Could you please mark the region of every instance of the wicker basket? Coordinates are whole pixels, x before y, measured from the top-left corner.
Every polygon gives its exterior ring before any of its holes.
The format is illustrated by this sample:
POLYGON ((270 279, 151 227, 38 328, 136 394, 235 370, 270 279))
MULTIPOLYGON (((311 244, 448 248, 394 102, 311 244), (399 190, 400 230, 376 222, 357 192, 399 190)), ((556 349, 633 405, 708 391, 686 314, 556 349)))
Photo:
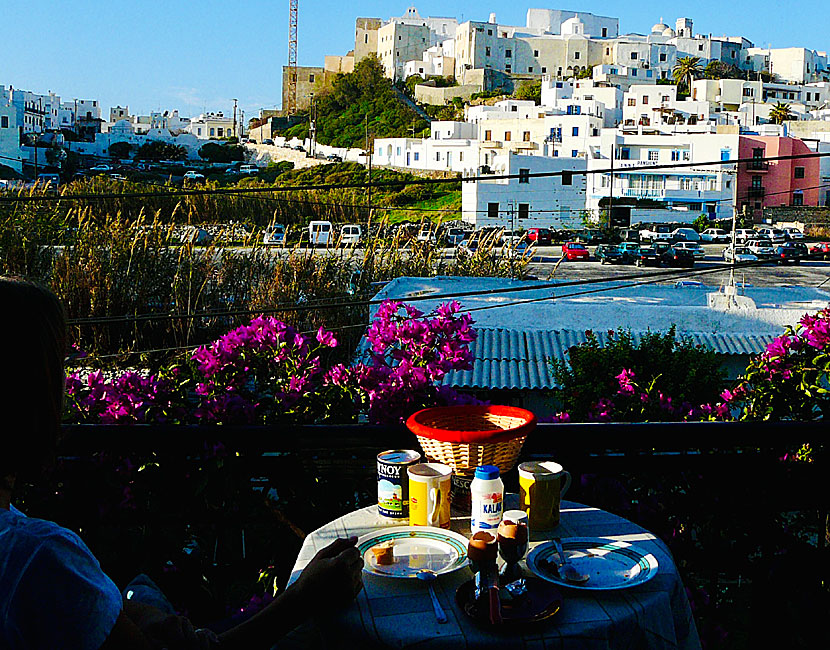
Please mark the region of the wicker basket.
POLYGON ((416 435, 425 455, 431 460, 451 466, 457 475, 464 477, 473 477, 476 467, 483 465, 496 465, 503 475, 514 467, 526 437, 536 424, 536 418, 532 412, 520 408, 505 406, 451 406, 425 409, 414 413, 406 422, 408 428, 416 435))

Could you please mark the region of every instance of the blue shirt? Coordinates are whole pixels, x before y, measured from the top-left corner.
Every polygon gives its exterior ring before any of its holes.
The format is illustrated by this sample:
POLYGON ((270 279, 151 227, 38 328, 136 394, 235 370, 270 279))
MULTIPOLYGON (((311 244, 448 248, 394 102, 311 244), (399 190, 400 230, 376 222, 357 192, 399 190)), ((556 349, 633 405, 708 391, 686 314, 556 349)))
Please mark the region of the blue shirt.
POLYGON ((103 572, 99 563, 81 539, 74 533, 51 522, 27 517, 12 507, 11 510, 0 509, 0 648, 12 650, 97 650, 107 639, 122 608, 122 597, 117 587, 103 572))

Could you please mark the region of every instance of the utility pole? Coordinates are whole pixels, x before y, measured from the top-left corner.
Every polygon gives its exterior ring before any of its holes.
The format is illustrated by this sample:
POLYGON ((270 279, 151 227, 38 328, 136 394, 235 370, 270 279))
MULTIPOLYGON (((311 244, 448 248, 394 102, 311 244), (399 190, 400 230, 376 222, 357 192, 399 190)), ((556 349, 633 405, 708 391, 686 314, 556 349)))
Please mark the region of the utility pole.
POLYGON ((288 91, 286 94, 286 105, 282 106, 287 115, 293 115, 297 110, 297 63, 298 59, 297 55, 298 49, 298 0, 289 0, 289 40, 288 71, 288 91))
POLYGON ((310 95, 309 128, 309 154, 313 159, 316 152, 316 116, 315 107, 314 94, 313 91, 310 95))
POLYGON ((239 136, 237 129, 237 99, 233 99, 234 104, 233 113, 233 135, 238 138, 239 136))
POLYGON ((372 152, 369 148, 368 114, 365 115, 365 147, 364 152, 367 158, 368 168, 367 191, 367 200, 368 222, 370 223, 372 219, 371 188, 372 158, 372 152))

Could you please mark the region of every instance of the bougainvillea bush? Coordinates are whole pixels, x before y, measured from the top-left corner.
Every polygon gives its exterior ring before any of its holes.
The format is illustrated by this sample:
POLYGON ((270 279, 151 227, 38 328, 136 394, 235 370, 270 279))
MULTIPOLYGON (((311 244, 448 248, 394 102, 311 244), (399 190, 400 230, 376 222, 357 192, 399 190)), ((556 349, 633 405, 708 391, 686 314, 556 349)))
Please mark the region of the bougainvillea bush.
POLYGON ((415 409, 429 405, 458 403, 468 398, 436 385, 450 371, 471 368, 470 343, 476 338, 470 315, 459 315, 461 306, 456 302, 441 305, 431 315, 399 302, 385 301, 365 334, 370 346, 365 358, 350 367, 342 364, 326 367, 326 352, 339 345, 334 334, 321 328, 314 334, 303 333, 272 317, 260 316, 153 374, 143 374, 133 370, 109 376, 100 371, 69 373, 66 380, 69 422, 120 424, 153 423, 250 424, 348 422, 365 412, 372 423, 401 421, 415 409))

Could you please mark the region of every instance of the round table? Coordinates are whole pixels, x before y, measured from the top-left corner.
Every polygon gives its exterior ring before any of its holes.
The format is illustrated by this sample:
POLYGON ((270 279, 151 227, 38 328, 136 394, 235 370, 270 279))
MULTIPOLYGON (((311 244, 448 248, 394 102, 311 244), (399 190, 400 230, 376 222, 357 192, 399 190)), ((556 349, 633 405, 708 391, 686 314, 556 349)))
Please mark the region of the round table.
MULTIPOLYGON (((393 579, 364 573, 364 587, 353 605, 344 611, 320 614, 288 636, 283 643, 287 647, 355 648, 378 647, 410 648, 572 648, 604 650, 617 648, 684 649, 700 648, 700 642, 684 588, 670 553, 662 541, 641 527, 625 519, 599 509, 569 501, 562 501, 560 525, 552 533, 531 535, 530 549, 552 537, 597 537, 633 543, 658 558, 658 574, 647 583, 624 590, 597 592, 560 588, 564 601, 561 611, 548 621, 537 624, 522 633, 516 631, 493 633, 480 628, 459 609, 455 602, 455 589, 473 575, 468 567, 441 576, 432 584, 449 620, 447 624, 439 624, 436 620, 426 585, 417 580, 393 579)), ((384 528, 378 517, 375 505, 348 514, 311 533, 305 540, 289 581, 293 583, 316 552, 338 537, 359 536, 384 528)), ((469 537, 469 516, 453 515, 451 528, 469 537)), ((508 495, 506 507, 515 506, 516 495, 508 495)))

